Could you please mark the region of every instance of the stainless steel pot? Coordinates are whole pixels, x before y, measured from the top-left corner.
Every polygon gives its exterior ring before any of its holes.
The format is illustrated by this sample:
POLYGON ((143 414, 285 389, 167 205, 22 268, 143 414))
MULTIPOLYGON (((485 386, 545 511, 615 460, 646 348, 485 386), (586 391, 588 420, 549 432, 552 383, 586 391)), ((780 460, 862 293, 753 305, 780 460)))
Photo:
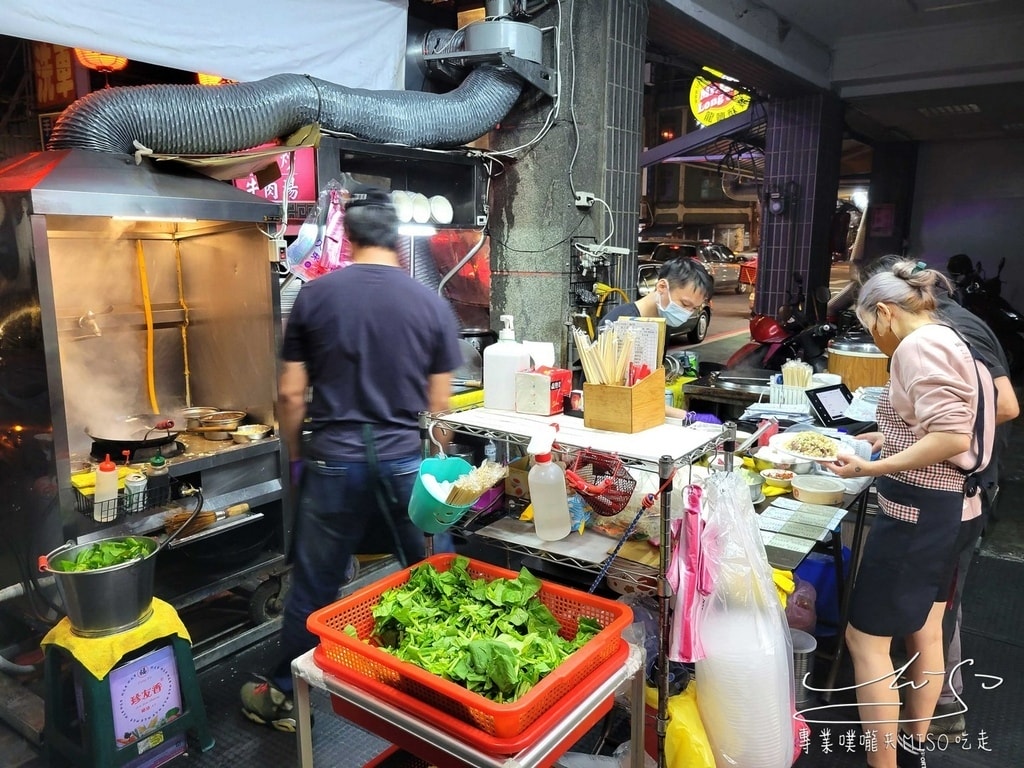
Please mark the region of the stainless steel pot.
POLYGON ((65 545, 40 558, 39 569, 52 573, 70 623, 72 633, 78 636, 95 638, 116 634, 141 625, 152 615, 156 554, 158 550, 158 540, 147 537, 133 537, 153 542, 150 554, 143 558, 106 568, 83 571, 66 572, 54 567, 60 562, 73 561, 80 552, 98 543, 121 540, 126 537, 114 537, 79 545, 65 545))

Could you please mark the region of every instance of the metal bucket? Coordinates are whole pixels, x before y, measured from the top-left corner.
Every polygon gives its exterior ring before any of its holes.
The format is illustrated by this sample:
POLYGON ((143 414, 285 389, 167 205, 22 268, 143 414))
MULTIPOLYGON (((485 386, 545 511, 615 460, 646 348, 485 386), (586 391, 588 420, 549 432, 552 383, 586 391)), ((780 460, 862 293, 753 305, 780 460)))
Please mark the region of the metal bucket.
MULTIPOLYGON (((127 537, 114 537, 77 545, 65 545, 40 558, 39 569, 50 572, 54 578, 74 635, 94 638, 116 634, 136 627, 148 620, 152 614, 157 540, 150 538, 152 550, 146 557, 110 567, 84 571, 64 572, 55 567, 57 563, 74 560, 80 552, 98 543, 122 540, 127 537)), ((149 537, 132 537, 145 540, 149 537)))

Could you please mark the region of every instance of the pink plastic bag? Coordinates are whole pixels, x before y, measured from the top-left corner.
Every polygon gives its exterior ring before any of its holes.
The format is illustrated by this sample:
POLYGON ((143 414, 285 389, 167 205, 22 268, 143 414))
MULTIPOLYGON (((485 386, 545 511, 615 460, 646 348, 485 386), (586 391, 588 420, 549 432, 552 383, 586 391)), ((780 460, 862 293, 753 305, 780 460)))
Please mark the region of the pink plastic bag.
POLYGON ((694 616, 700 559, 699 553, 701 524, 700 512, 702 489, 695 485, 688 485, 683 489, 684 515, 671 521, 672 545, 666 577, 672 588, 674 598, 669 656, 670 660, 690 663, 697 660, 694 616))

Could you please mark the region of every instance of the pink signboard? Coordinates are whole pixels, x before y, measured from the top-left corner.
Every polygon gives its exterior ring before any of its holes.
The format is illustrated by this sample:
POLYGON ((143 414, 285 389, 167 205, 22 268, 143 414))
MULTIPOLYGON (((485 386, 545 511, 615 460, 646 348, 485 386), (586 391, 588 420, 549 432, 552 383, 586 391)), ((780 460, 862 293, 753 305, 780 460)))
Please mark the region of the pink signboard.
POLYGON ((302 147, 291 153, 285 152, 276 159, 281 174, 278 179, 260 188, 254 174, 234 181, 235 186, 250 193, 275 202, 282 202, 287 194, 288 208, 288 219, 290 223, 301 223, 315 206, 317 199, 315 149, 311 147, 302 147), (295 165, 294 174, 290 184, 288 178, 293 155, 295 165))

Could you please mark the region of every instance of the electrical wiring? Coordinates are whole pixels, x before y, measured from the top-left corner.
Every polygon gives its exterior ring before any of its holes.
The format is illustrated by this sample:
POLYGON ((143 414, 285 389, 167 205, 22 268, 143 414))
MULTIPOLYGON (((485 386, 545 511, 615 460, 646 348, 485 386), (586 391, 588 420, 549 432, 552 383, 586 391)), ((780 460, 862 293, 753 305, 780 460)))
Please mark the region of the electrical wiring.
MULTIPOLYGON (((570 2, 568 17, 568 30, 570 61, 571 80, 569 96, 569 102, 570 122, 574 132, 574 149, 568 166, 568 178, 571 194, 575 199, 576 189, 573 174, 574 166, 578 156, 580 147, 580 135, 575 108, 575 93, 576 71, 575 44, 573 30, 574 10, 575 2, 570 2)), ((561 13, 561 2, 559 1, 560 15, 561 13)))

